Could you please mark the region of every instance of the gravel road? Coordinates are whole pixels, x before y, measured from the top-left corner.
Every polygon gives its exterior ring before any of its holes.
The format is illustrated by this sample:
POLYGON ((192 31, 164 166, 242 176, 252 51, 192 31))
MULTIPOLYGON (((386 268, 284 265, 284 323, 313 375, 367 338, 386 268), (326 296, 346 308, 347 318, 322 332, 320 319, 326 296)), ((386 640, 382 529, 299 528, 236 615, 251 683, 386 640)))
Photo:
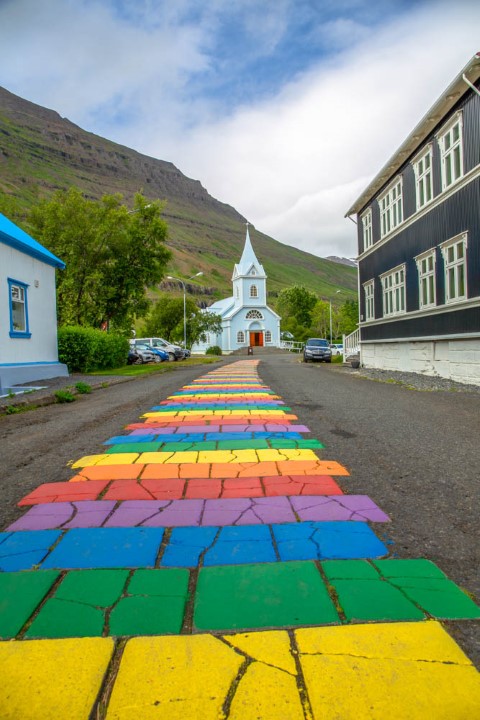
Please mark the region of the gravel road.
MULTIPOLYGON (((462 387, 458 393, 420 377, 418 387, 429 392, 409 389, 413 379, 399 377, 393 372, 381 377, 372 375, 376 382, 356 371, 337 365, 303 364, 295 354, 262 354, 259 369, 261 378, 280 394, 297 415, 326 446, 321 457, 338 461, 349 469, 351 476, 340 481, 345 492, 367 494, 392 518, 392 524, 375 528, 384 541, 391 542, 391 555, 403 558, 424 557, 433 561, 453 580, 480 600, 478 509, 480 505, 479 453, 480 417, 480 391, 462 387)), ((73 473, 68 464, 83 455, 102 452, 102 442, 112 435, 120 434, 124 426, 189 381, 211 370, 213 366, 183 366, 174 372, 123 382, 99 389, 69 405, 53 405, 22 414, 0 417, 0 527, 4 527, 23 513, 14 505, 22 496, 42 483, 69 480, 73 473)), ((450 632, 480 668, 480 623, 462 622, 447 625, 450 632)), ((224 363, 244 358, 232 357, 220 361, 224 363)))

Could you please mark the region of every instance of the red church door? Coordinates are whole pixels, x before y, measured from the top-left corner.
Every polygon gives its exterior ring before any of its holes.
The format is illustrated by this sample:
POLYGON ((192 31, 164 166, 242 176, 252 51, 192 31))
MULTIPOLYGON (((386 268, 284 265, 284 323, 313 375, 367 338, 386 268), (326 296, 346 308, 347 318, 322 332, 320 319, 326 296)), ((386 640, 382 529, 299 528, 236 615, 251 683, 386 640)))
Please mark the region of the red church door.
POLYGON ((263 340, 264 340, 263 332, 250 332, 250 346, 257 347, 262 347, 264 344, 263 340))

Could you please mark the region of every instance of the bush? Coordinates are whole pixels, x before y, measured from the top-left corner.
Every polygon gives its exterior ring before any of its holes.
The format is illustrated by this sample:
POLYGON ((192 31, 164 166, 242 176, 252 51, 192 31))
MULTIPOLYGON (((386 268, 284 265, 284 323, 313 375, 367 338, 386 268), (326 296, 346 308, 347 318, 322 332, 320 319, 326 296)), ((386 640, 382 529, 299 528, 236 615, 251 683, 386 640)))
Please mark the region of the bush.
POLYGON ((222 349, 217 345, 208 348, 205 352, 206 355, 212 355, 221 356, 222 354, 222 349))
POLYGON ((59 327, 58 336, 59 360, 67 365, 69 372, 79 372, 83 373, 99 369, 115 368, 126 364, 129 346, 128 340, 121 335, 78 326, 59 327))
POLYGON ((69 403, 75 401, 75 397, 70 391, 66 390, 59 390, 54 393, 57 402, 60 403, 69 403))
POLYGON ((90 385, 81 381, 75 384, 75 388, 79 394, 87 394, 91 393, 92 389, 90 385))

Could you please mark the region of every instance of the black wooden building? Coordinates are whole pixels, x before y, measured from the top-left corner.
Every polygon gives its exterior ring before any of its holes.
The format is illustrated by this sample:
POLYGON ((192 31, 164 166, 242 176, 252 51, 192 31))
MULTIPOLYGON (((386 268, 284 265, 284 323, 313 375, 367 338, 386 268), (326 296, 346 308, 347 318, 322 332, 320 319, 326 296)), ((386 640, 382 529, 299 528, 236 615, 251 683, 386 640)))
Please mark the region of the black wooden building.
POLYGON ((357 215, 358 228, 359 296, 361 363, 368 367, 420 372, 480 384, 480 52, 458 75, 349 210, 347 216, 357 215))

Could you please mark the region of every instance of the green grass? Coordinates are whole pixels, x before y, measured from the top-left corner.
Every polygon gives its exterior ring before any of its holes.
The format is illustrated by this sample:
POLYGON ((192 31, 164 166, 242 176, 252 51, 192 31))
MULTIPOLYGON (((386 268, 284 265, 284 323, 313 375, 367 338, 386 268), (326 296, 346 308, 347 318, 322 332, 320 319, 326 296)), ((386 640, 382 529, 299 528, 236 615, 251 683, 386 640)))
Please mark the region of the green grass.
POLYGON ((128 377, 132 377, 155 374, 161 374, 173 371, 189 366, 202 365, 214 363, 219 361, 219 357, 195 357, 180 363, 167 363, 155 364, 133 365, 123 366, 119 368, 100 370, 89 373, 96 376, 105 376, 112 375, 128 377))

